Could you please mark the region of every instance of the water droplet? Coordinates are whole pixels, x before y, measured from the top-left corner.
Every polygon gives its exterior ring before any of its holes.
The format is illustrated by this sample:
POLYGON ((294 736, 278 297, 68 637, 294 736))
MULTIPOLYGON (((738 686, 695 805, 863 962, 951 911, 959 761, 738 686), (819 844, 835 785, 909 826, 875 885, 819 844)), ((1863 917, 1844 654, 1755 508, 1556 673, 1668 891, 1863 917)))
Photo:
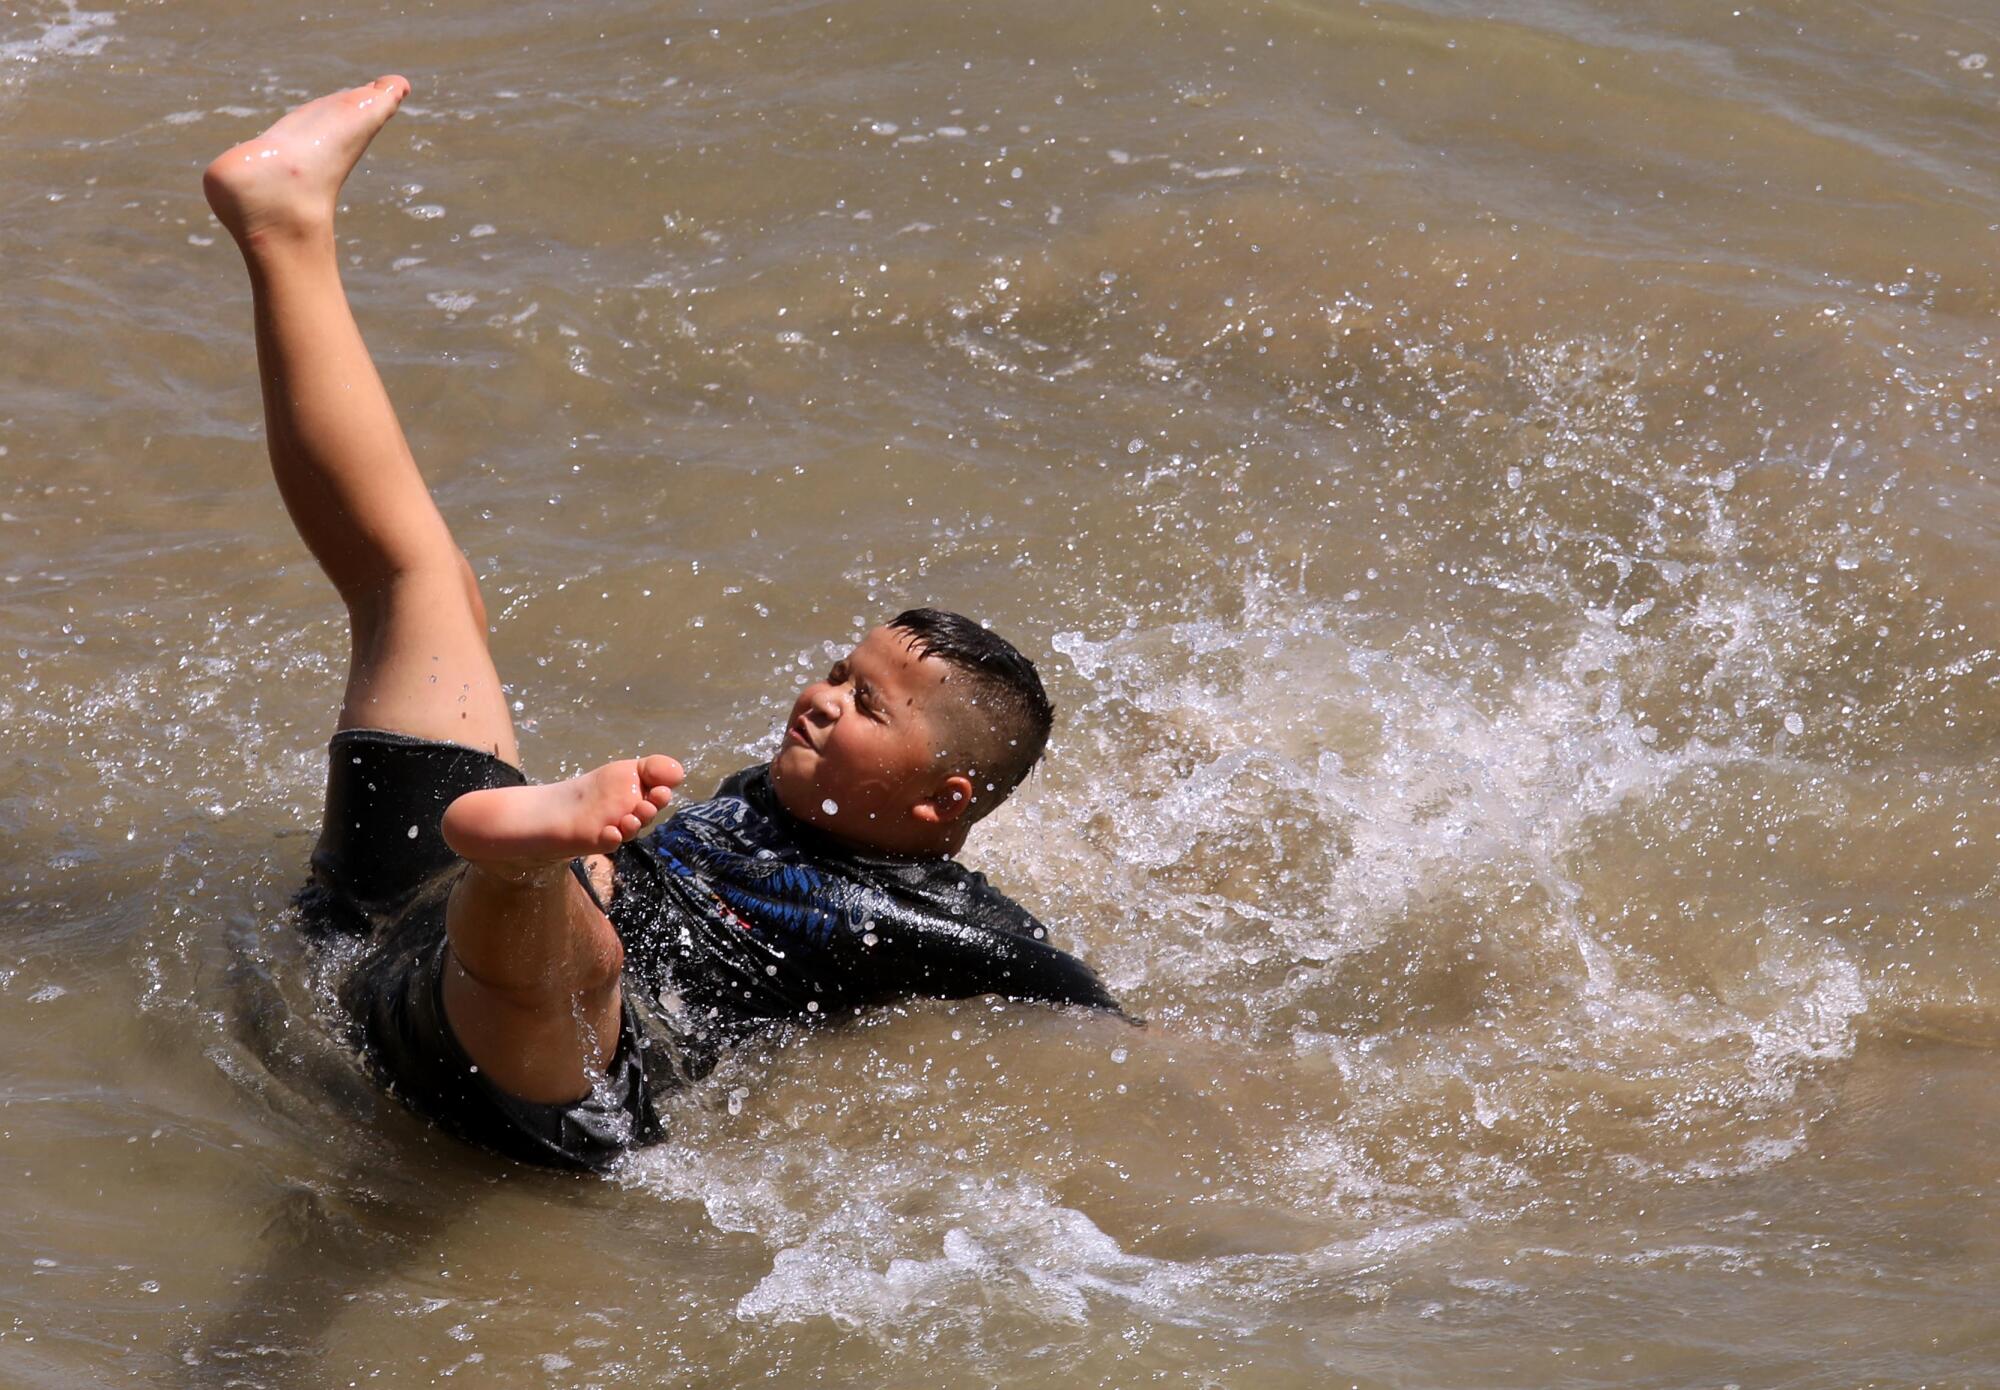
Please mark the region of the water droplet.
POLYGON ((1113 1049, 1110 1055, 1111 1061, 1116 1064, 1123 1064, 1127 1059, 1129 1054, 1126 1048, 1121 1046, 1113 1049))
POLYGON ((413 840, 419 837, 419 827, 413 824, 408 827, 406 834, 408 838, 413 840))
POLYGON ((1786 714, 1784 718, 1784 726, 1788 734, 1796 736, 1802 734, 1804 730, 1804 722, 1800 714, 1794 711, 1786 714))
POLYGON ((831 798, 827 798, 821 802, 821 809, 825 814, 830 816, 839 814, 839 804, 831 798))

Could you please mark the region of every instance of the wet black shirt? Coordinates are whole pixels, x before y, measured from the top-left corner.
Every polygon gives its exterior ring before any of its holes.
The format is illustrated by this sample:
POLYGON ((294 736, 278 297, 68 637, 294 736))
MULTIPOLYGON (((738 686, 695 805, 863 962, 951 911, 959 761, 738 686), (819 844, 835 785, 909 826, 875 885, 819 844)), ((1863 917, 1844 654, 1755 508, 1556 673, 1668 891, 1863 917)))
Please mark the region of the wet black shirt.
POLYGON ((1021 907, 953 859, 914 861, 857 853, 791 817, 779 805, 765 764, 727 778, 713 799, 681 809, 651 835, 622 847, 614 857, 615 886, 608 914, 626 948, 625 980, 641 1008, 676 1037, 682 1062, 699 1074, 723 1045, 768 1021, 835 1018, 865 1005, 909 997, 960 998, 990 993, 1019 999, 1116 1009, 1116 1004, 1087 965, 1047 943, 1047 930, 1021 907))

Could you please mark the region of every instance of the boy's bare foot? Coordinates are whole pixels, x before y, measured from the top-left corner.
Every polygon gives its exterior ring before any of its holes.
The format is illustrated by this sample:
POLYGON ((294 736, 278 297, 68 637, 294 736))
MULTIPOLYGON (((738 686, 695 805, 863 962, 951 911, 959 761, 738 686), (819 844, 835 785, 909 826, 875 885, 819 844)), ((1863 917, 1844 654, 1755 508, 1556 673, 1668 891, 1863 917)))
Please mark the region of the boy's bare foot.
POLYGON ((444 840, 460 857, 511 878, 585 855, 611 852, 646 828, 685 777, 680 764, 673 758, 657 755, 634 760, 621 760, 560 783, 481 790, 459 797, 446 810, 441 827, 444 840))
POLYGON ((411 89, 406 78, 390 75, 363 86, 324 96, 290 111, 261 135, 225 152, 206 168, 203 189, 214 212, 238 242, 246 247, 273 237, 315 233, 330 227, 340 187, 378 130, 393 116, 411 89))

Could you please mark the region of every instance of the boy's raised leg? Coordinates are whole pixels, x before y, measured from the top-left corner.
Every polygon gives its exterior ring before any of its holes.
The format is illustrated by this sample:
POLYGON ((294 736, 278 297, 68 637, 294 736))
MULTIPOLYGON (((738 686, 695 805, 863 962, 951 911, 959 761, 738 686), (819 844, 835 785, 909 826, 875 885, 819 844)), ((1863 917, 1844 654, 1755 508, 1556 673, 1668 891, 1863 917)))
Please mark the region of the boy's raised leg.
POLYGON ((336 259, 333 225, 338 195, 346 176, 410 90, 404 78, 388 77, 319 99, 291 111, 259 137, 227 151, 207 168, 203 183, 211 205, 242 249, 253 290, 256 341, 269 451, 278 488, 303 539, 339 592, 350 614, 352 651, 339 728, 377 728, 482 747, 512 764, 519 760, 510 716, 488 651, 485 617, 472 573, 430 497, 348 306, 336 259))
MULTIPOLYGON (((511 764, 519 762, 514 730, 487 644, 486 619, 473 574, 429 495, 350 311, 336 261, 333 225, 339 189, 367 146, 409 93, 409 83, 394 76, 307 103, 209 165, 203 183, 211 205, 242 251, 250 275, 269 453, 279 490, 303 539, 339 592, 350 616, 352 652, 338 727, 377 729, 482 748, 511 764)), ((454 891, 446 919, 453 957, 444 982, 446 1015, 468 1056, 502 1087, 530 1101, 575 1100, 612 1058, 619 1033, 621 948, 614 929, 566 869, 569 858, 611 848, 650 821, 682 776, 673 759, 653 758, 610 766, 567 783, 462 797, 447 820, 447 839, 471 864, 454 891)))

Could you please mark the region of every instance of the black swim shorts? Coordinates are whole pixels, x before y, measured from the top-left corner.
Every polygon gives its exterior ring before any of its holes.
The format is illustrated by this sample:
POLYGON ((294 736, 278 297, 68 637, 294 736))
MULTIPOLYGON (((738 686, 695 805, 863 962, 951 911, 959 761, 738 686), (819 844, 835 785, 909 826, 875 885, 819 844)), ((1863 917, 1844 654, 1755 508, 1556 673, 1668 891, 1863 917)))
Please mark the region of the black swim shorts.
POLYGON ((443 909, 463 865, 444 842, 439 827, 444 808, 465 792, 526 782, 519 769, 482 750, 383 731, 343 729, 332 737, 324 825, 299 903, 311 930, 358 936, 366 947, 339 989, 358 1043, 373 1070, 412 1108, 468 1142, 521 1161, 569 1169, 603 1169, 628 1147, 657 1139, 662 1131, 641 1064, 648 1043, 628 997, 616 1050, 604 1080, 589 1094, 569 1104, 533 1103, 516 1098, 489 1081, 464 1053, 446 1018, 441 993, 447 954, 443 909))

